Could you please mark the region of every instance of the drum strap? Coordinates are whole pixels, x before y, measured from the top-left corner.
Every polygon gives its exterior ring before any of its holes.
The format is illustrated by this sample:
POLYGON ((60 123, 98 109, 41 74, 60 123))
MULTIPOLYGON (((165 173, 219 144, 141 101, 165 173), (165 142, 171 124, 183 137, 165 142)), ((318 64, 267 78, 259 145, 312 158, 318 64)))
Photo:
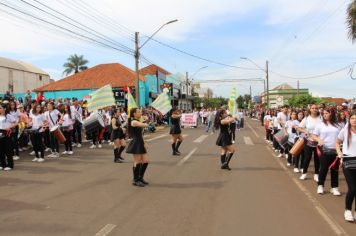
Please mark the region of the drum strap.
POLYGON ((50 111, 49 113, 49 117, 52 122, 53 125, 55 125, 55 123, 52 118, 51 115, 50 111))

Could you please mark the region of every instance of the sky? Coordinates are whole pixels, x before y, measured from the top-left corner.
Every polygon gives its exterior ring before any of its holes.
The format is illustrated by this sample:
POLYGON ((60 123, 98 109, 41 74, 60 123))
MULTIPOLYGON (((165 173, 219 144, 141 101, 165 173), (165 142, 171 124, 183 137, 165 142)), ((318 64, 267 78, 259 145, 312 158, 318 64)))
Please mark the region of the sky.
MULTIPOLYGON (((3 33, 0 38, 0 56, 23 61, 33 64, 48 72, 53 80, 62 79, 63 65, 71 54, 83 55, 89 62, 88 67, 108 63, 120 63, 132 69, 134 68, 134 59, 131 54, 134 47, 134 32, 139 32, 140 45, 163 24, 176 18, 177 22, 164 26, 153 39, 197 57, 189 56, 151 40, 141 48, 140 52, 145 57, 140 62, 141 68, 153 63, 173 73, 188 73, 193 81, 202 81, 202 86, 212 88, 215 96, 229 97, 232 87, 236 87, 239 95, 249 93, 251 87, 252 96, 259 95, 264 89, 263 81, 248 81, 244 79, 265 79, 266 75, 264 70, 267 59, 269 63, 269 72, 270 89, 282 83, 287 83, 296 88, 299 79, 300 88, 308 88, 313 96, 326 96, 350 98, 356 97, 356 80, 351 80, 350 71, 351 65, 356 62, 356 47, 347 36, 346 13, 347 5, 351 0, 229 0, 52 0, 0 0, 0 27, 3 33), (6 7, 2 3, 60 26, 62 30, 6 7), (115 49, 81 39, 78 34, 86 36, 107 44, 116 41, 115 49), (59 14, 44 7, 50 7, 63 15, 56 15, 68 21, 62 21, 30 6, 26 2, 55 14, 59 14), (243 79, 244 81, 228 83, 223 80, 243 79), (75 35, 63 30, 63 28, 72 31, 75 35), (91 30, 95 30, 95 35, 88 34, 91 30), (77 28, 72 25, 81 23, 77 28), (309 77, 330 74, 314 78, 309 77), (220 82, 208 82, 216 79, 220 82)), ((352 76, 356 77, 356 69, 352 76)))

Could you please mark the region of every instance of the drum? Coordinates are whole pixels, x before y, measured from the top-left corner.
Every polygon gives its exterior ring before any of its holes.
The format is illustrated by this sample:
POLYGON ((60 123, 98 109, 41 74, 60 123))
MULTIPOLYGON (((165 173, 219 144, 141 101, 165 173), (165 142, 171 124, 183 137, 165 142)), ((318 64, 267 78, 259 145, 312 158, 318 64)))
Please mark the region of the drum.
POLYGON ((293 146, 291 150, 289 151, 290 153, 293 157, 297 157, 300 154, 304 147, 305 143, 304 138, 301 138, 296 141, 296 142, 293 146))
POLYGON ((83 125, 87 133, 90 133, 100 128, 104 128, 105 126, 103 118, 98 112, 94 113, 88 117, 83 121, 83 125))
POLYGON ((64 136, 59 127, 59 125, 58 125, 54 126, 54 127, 50 129, 50 132, 54 134, 54 135, 61 144, 64 144, 66 140, 65 136, 64 136))

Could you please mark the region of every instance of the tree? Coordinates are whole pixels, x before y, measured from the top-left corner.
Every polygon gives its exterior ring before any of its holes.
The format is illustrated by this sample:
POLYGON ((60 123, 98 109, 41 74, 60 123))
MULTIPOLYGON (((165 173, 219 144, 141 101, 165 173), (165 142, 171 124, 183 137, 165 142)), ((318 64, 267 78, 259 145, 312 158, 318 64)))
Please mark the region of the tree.
POLYGON ((347 20, 348 32, 349 38, 353 41, 351 42, 355 42, 356 38, 356 0, 352 0, 349 5, 347 9, 347 20))
POLYGON ((305 107, 309 104, 318 104, 322 103, 322 100, 320 98, 314 97, 309 94, 305 95, 295 95, 291 98, 288 101, 288 105, 292 107, 305 107))
POLYGON ((74 73, 72 72, 77 73, 84 70, 85 70, 89 68, 85 65, 88 63, 88 60, 84 59, 83 55, 78 56, 77 54, 73 54, 75 55, 71 55, 68 59, 67 57, 67 62, 62 66, 66 69, 63 72, 64 75, 69 76, 67 75, 74 73))
POLYGON ((240 95, 240 97, 239 95, 236 101, 239 109, 240 108, 244 108, 244 97, 240 95))

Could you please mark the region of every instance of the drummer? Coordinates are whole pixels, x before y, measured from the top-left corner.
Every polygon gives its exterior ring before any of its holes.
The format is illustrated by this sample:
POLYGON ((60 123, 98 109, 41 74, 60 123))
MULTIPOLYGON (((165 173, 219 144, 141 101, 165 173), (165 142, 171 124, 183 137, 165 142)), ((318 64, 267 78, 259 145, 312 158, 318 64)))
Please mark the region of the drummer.
POLYGON ((73 126, 75 122, 75 120, 72 114, 72 109, 71 111, 70 105, 66 104, 64 106, 64 115, 61 119, 60 121, 61 125, 61 128, 66 139, 65 144, 65 151, 61 154, 68 155, 73 155, 72 144, 72 138, 73 126))
MULTIPOLYGON (((47 105, 47 110, 44 114, 48 124, 48 127, 50 131, 57 126, 59 126, 57 124, 59 119, 60 113, 55 107, 53 102, 49 102, 47 105)), ((50 144, 52 153, 46 157, 58 158, 59 156, 59 142, 57 138, 55 137, 54 132, 50 132, 50 144)))
POLYGON ((29 126, 32 128, 29 130, 30 134, 31 142, 33 146, 33 149, 35 153, 35 158, 31 161, 36 162, 42 162, 45 160, 44 157, 44 145, 43 140, 44 128, 47 124, 48 123, 44 115, 43 114, 43 110, 40 104, 35 104, 31 114, 30 115, 30 119, 29 126))
POLYGON ((82 145, 82 129, 83 111, 78 101, 79 100, 75 98, 74 100, 73 98, 73 104, 71 107, 71 111, 73 118, 74 116, 75 121, 73 125, 73 129, 72 136, 74 144, 72 145, 80 148, 82 145))

